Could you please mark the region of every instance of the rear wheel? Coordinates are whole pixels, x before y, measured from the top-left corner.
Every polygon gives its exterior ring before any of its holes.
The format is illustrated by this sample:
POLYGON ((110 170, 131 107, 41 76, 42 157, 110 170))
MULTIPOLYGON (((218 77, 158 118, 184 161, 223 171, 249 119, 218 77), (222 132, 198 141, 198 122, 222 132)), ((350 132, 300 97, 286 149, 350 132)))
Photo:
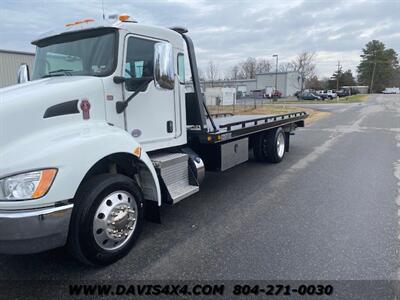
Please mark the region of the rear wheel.
POLYGON ((96 265, 108 265, 118 260, 123 257, 131 250, 139 236, 143 225, 144 214, 142 193, 138 185, 131 178, 118 174, 106 174, 97 176, 85 183, 79 190, 75 199, 75 205, 72 216, 69 235, 68 246, 72 254, 80 261, 87 264, 96 265))
POLYGON ((285 152, 286 148, 286 140, 285 133, 281 127, 276 129, 267 131, 259 135, 256 139, 253 146, 253 151, 255 159, 262 162, 269 161, 267 162, 278 163, 283 159, 285 152))

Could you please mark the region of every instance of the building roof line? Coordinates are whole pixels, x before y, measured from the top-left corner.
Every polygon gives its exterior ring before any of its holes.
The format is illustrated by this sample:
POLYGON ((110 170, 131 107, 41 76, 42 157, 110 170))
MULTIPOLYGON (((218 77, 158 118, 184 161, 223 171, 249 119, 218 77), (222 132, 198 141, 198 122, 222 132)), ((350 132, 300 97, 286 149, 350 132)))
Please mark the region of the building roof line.
POLYGON ((16 54, 27 55, 35 56, 35 53, 31 52, 20 51, 14 50, 0 49, 0 53, 16 54))
MULTIPOLYGON (((236 82, 255 82, 256 80, 256 78, 252 79, 237 79, 219 80, 205 80, 201 79, 201 82, 212 83, 219 83, 236 82)), ((186 81, 189 83, 191 83, 191 80, 186 81)))
POLYGON ((282 74, 297 73, 299 72, 295 71, 287 71, 283 72, 279 71, 280 72, 270 72, 260 73, 256 73, 256 75, 269 75, 282 74))

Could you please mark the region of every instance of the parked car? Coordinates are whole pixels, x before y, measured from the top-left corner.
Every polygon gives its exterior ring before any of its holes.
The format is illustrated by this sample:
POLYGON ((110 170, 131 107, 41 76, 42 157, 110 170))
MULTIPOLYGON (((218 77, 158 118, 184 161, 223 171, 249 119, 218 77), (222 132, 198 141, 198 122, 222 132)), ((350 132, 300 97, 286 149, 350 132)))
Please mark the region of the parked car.
POLYGON ((323 99, 323 100, 327 99, 331 100, 337 97, 337 95, 335 91, 336 90, 320 90, 315 93, 323 99))
POLYGON ((298 95, 298 99, 301 100, 322 100, 322 97, 316 94, 317 93, 307 92, 303 92, 303 93, 298 95))
POLYGON ((345 97, 350 96, 350 91, 347 89, 342 89, 338 91, 337 92, 337 96, 340 97, 345 97))
POLYGON ((271 99, 275 97, 277 98, 281 98, 282 97, 282 93, 278 90, 276 90, 267 92, 266 91, 265 98, 271 99))
POLYGON ((386 89, 382 91, 382 93, 387 94, 400 94, 400 88, 396 87, 392 87, 394 88, 384 88, 386 89))
POLYGON ((314 93, 319 96, 324 100, 328 97, 324 92, 323 90, 319 90, 314 93))
POLYGON ((361 94, 360 93, 360 91, 356 88, 352 88, 350 89, 351 95, 361 94))
POLYGON ((337 98, 337 94, 335 90, 326 90, 325 89, 324 94, 327 98, 331 100, 335 98, 337 98))

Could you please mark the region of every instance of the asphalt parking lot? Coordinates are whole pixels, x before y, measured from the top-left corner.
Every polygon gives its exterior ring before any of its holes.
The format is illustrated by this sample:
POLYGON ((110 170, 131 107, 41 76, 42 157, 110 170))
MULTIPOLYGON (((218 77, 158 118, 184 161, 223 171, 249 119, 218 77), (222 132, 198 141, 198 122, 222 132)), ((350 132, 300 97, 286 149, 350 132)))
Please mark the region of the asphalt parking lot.
POLYGON ((277 165, 257 163, 251 160, 221 175, 209 173, 203 187, 199 193, 173 207, 162 208, 162 225, 147 223, 141 239, 129 255, 115 264, 105 268, 90 268, 79 265, 60 249, 40 254, 23 256, 0 256, 0 279, 208 279, 303 279, 398 279, 399 217, 396 198, 400 205, 399 187, 400 181, 400 95, 374 95, 365 103, 344 105, 319 106, 315 109, 326 109, 332 112, 329 117, 297 131, 291 142, 291 148, 284 161, 277 165))

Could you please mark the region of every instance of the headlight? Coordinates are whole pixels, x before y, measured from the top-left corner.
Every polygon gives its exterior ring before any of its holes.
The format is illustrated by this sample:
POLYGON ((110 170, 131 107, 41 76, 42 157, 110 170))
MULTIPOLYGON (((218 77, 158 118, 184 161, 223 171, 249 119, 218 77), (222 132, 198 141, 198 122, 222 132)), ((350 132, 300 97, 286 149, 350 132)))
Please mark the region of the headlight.
POLYGON ((36 199, 40 198, 45 195, 51 186, 57 173, 57 169, 48 169, 44 170, 34 171, 4 178, 0 180, 0 200, 23 200, 36 199))

